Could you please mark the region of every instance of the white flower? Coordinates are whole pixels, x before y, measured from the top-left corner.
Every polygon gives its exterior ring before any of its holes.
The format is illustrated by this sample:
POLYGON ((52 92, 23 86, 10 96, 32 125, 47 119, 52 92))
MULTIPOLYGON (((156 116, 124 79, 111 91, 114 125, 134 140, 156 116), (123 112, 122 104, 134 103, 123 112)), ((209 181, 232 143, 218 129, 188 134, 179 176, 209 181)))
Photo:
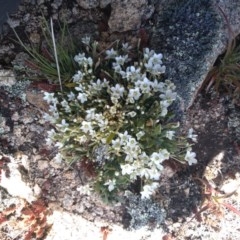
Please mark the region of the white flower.
POLYGON ((161 149, 158 153, 156 152, 152 153, 150 157, 151 162, 149 162, 149 164, 150 168, 153 164, 160 170, 164 169, 163 168, 163 166, 161 164, 163 161, 169 159, 170 155, 168 151, 165 149, 161 149))
MULTIPOLYGON (((93 64, 93 59, 90 57, 89 56, 86 60, 86 64, 90 66, 90 68, 93 64)), ((90 73, 93 71, 90 69, 89 72, 90 73)))
POLYGON ((151 90, 152 82, 146 77, 144 77, 143 80, 139 80, 136 82, 136 86, 139 86, 140 90, 141 88, 142 93, 149 93, 151 90))
POLYGON ((148 155, 144 152, 143 152, 139 155, 139 159, 142 160, 140 161, 146 164, 150 161, 150 159, 148 155))
POLYGON ((102 83, 102 87, 108 87, 109 85, 109 81, 108 81, 104 78, 102 83))
POLYGON ((148 163, 149 167, 153 167, 154 166, 158 168, 159 170, 163 170, 163 166, 160 164, 162 163, 164 159, 161 158, 161 155, 158 155, 160 154, 155 152, 151 154, 150 159, 152 161, 148 163))
POLYGON ((134 66, 129 66, 128 68, 127 66, 126 72, 123 72, 122 70, 121 74, 123 78, 127 78, 127 80, 132 80, 130 81, 134 82, 141 78, 141 69, 139 68, 136 69, 134 66))
POLYGON ((84 136, 80 136, 78 139, 79 143, 82 143, 80 144, 86 143, 88 139, 87 139, 86 135, 82 135, 84 136))
POLYGON ((130 111, 132 112, 127 113, 127 116, 130 116, 132 118, 136 116, 136 112, 134 111, 130 111))
POLYGON ((95 115, 96 121, 97 123, 100 128, 100 131, 103 131, 107 125, 108 124, 108 120, 104 118, 105 117, 101 114, 97 114, 95 115))
POLYGON ((56 133, 54 129, 51 129, 51 130, 47 132, 48 138, 46 140, 46 144, 50 146, 54 143, 53 139, 56 134, 56 133))
POLYGON ((112 67, 116 73, 120 73, 121 74, 123 72, 121 67, 122 66, 117 63, 113 63, 112 66, 112 67))
POLYGON ((126 143, 131 136, 129 135, 127 131, 126 130, 123 134, 121 133, 118 134, 120 138, 121 144, 121 145, 126 144, 126 143))
POLYGON ((46 145, 50 146, 55 142, 50 138, 46 138, 45 141, 46 141, 46 145))
POLYGON ((87 36, 81 39, 81 40, 83 44, 89 45, 90 43, 91 38, 87 36))
POLYGON ((89 133, 87 132, 91 133, 93 130, 92 123, 87 121, 83 121, 82 124, 83 125, 79 128, 85 133, 89 133))
POLYGON ((164 116, 163 117, 167 115, 168 111, 167 108, 163 107, 162 107, 161 111, 160 116, 164 116))
POLYGON ((159 54, 154 53, 154 54, 151 58, 152 62, 155 64, 162 64, 162 60, 163 56, 160 52, 159 54))
POLYGON ((77 97, 77 98, 82 104, 87 101, 87 94, 85 93, 79 93, 77 97))
POLYGON ((139 88, 133 88, 135 89, 130 89, 128 95, 128 101, 132 103, 134 103, 134 100, 138 100, 140 98, 141 94, 139 88))
POLYGON ((118 138, 114 140, 112 140, 111 144, 112 142, 112 146, 116 151, 120 151, 121 146, 121 142, 119 138, 118 138))
POLYGON ((119 56, 115 57, 116 63, 119 65, 123 66, 124 64, 128 59, 128 55, 123 55, 125 56, 119 56))
POLYGON ((57 123, 56 122, 56 119, 58 119, 58 115, 56 118, 53 116, 49 114, 45 113, 43 114, 43 118, 45 122, 49 122, 53 124, 57 123))
POLYGON ((117 109, 116 105, 114 105, 110 107, 109 110, 110 114, 115 115, 117 113, 117 109))
POLYGON ((195 152, 192 152, 189 150, 188 149, 184 159, 188 162, 189 165, 196 164, 197 163, 196 154, 195 152))
POLYGON ((76 86, 75 89, 76 91, 80 92, 84 92, 84 88, 82 84, 78 84, 77 88, 76 86))
POLYGON ((81 194, 90 196, 93 189, 92 188, 89 184, 88 184, 81 186, 76 189, 76 190, 80 192, 81 194))
POLYGON ((123 175, 131 175, 132 173, 135 169, 133 165, 129 164, 121 164, 122 174, 123 175))
POLYGON ((116 57, 117 55, 117 53, 113 48, 109 50, 106 50, 106 56, 107 54, 106 59, 112 59, 116 57))
POLYGON ((109 180, 103 185, 108 186, 108 189, 110 192, 114 190, 116 183, 116 179, 112 179, 114 180, 109 180))
POLYGON ((158 81, 156 78, 152 83, 152 88, 154 92, 164 92, 165 90, 165 84, 162 82, 158 82, 158 81))
POLYGON ((124 87, 119 84, 117 84, 113 87, 111 87, 112 94, 113 96, 111 97, 119 99, 121 97, 123 97, 124 89, 125 91, 124 87))
POLYGON ((168 100, 170 102, 174 102, 172 101, 176 100, 177 93, 172 91, 171 89, 167 89, 164 93, 165 94, 160 94, 160 98, 164 100, 168 100))
POLYGON ((58 111, 57 107, 54 103, 54 105, 50 105, 49 108, 49 112, 56 114, 58 111))
POLYGON ((126 144, 127 146, 134 147, 137 145, 137 141, 133 138, 129 138, 126 144))
POLYGON ((62 157, 60 153, 57 153, 55 157, 54 156, 53 161, 57 164, 61 164, 62 161, 62 157))
POLYGON ((170 153, 165 149, 161 149, 159 152, 160 155, 161 153, 162 157, 163 159, 164 157, 164 161, 165 160, 169 159, 170 155, 170 153))
POLYGON ((162 109, 161 116, 166 116, 166 115, 168 112, 167 108, 171 105, 171 104, 172 103, 167 100, 162 100, 161 102, 160 100, 161 111, 162 109))
POLYGON ((61 123, 60 124, 56 124, 57 127, 61 129, 61 131, 65 132, 66 130, 67 132, 69 124, 67 123, 65 119, 62 119, 61 123))
POLYGON ((170 139, 171 140, 172 140, 175 134, 175 131, 167 131, 166 134, 166 138, 170 139))
POLYGON ((79 63, 80 62, 85 58, 85 53, 80 53, 74 57, 74 60, 79 63))
POLYGON ((91 109, 86 110, 86 114, 87 113, 85 118, 87 121, 91 121, 91 120, 95 119, 95 111, 96 109, 95 108, 91 108, 91 109))
POLYGON ((81 61, 85 56, 85 53, 80 53, 74 57, 74 60, 77 62, 81 61))
POLYGON ((103 87, 103 84, 100 79, 96 79, 98 80, 95 82, 91 81, 91 85, 93 89, 93 90, 97 91, 101 91, 103 87))
POLYGON ((197 134, 193 134, 193 130, 194 132, 193 128, 190 128, 188 132, 188 133, 187 137, 193 141, 193 142, 197 142, 197 137, 198 135, 197 134))
POLYGON ((56 147, 60 149, 64 146, 64 144, 60 142, 56 142, 55 144, 55 148, 56 147))
POLYGON ((71 112, 71 110, 70 106, 69 106, 67 101, 65 100, 64 100, 60 103, 61 105, 65 110, 65 112, 71 112))
POLYGON ((142 138, 145 134, 145 132, 144 131, 140 131, 136 134, 137 140, 138 140, 142 138))
POLYGON ((162 73, 165 73, 166 67, 162 65, 162 54, 157 54, 154 52, 153 54, 152 52, 150 56, 149 54, 147 59, 146 57, 147 63, 146 63, 143 65, 147 68, 145 69, 150 72, 150 73, 154 75, 158 75, 162 73))
POLYGON ((159 180, 160 179, 161 171, 159 171, 159 169, 151 167, 150 169, 147 169, 148 179, 157 180, 159 180))
POLYGON ((43 98, 48 104, 53 103, 54 105, 58 103, 58 102, 57 98, 54 97, 54 93, 44 92, 44 97, 43 98))
POLYGON ((154 55, 155 52, 153 50, 149 50, 149 48, 144 48, 146 49, 143 49, 144 56, 144 60, 145 58, 146 60, 150 58, 154 55))
POLYGON ((53 129, 52 129, 48 131, 47 132, 49 138, 53 138, 56 134, 55 130, 53 129))
POLYGON ((67 96, 69 101, 73 101, 75 98, 75 94, 72 92, 70 92, 67 96))
POLYGON ((130 49, 132 49, 131 45, 130 47, 128 43, 122 43, 122 50, 125 52, 129 52, 130 49))
POLYGON ((143 191, 141 191, 141 197, 142 199, 146 198, 150 198, 159 186, 159 183, 155 182, 150 183, 152 184, 147 184, 143 187, 143 191))
POLYGON ((78 82, 82 81, 82 80, 84 76, 84 75, 80 70, 78 71, 77 72, 73 77, 73 82, 77 83, 78 82))
POLYGON ((86 58, 85 55, 85 53, 80 53, 74 57, 74 59, 80 66, 84 66, 85 67, 89 65, 90 66, 92 66, 93 62, 92 58, 90 57, 86 58))

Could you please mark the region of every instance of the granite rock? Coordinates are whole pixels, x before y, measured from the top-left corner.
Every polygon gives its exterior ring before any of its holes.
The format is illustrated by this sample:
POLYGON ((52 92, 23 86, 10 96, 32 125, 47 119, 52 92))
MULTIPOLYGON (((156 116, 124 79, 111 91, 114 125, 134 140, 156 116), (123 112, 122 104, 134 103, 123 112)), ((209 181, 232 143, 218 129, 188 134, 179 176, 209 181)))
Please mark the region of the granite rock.
POLYGON ((156 10, 153 18, 155 27, 150 30, 152 35, 151 42, 151 46, 155 51, 163 53, 164 57, 164 62, 167 68, 166 76, 175 83, 184 110, 191 106, 209 71, 215 62, 219 55, 223 53, 226 49, 227 43, 230 36, 227 25, 226 16, 236 37, 240 32, 240 5, 238 0, 211 0, 213 1, 205 0, 198 1, 194 0, 185 0, 181 1, 175 0, 170 3, 167 1, 161 1, 161 3, 155 5, 156 10))
POLYGON ((79 5, 81 7, 85 9, 90 9, 95 8, 99 6, 99 0, 77 0, 77 2, 79 5))
POLYGON ((108 22, 109 28, 111 32, 122 32, 132 30, 136 30, 140 28, 142 22, 145 21, 150 18, 154 11, 154 6, 149 4, 147 0, 130 0, 132 1, 125 0, 121 1, 115 0, 113 0, 111 4, 112 9, 110 18, 108 22))

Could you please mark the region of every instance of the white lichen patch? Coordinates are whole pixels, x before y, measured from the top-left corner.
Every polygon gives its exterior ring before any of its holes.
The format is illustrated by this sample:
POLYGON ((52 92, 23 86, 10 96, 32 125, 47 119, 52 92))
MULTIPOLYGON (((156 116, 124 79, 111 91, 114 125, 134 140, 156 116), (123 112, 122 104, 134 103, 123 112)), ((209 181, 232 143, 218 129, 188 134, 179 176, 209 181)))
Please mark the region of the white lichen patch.
MULTIPOLYGON (((0 186, 6 189, 9 194, 15 197, 17 197, 25 199, 29 202, 36 200, 36 197, 34 195, 33 191, 30 187, 28 183, 24 181, 21 173, 18 168, 19 168, 19 165, 17 161, 13 158, 9 156, 8 155, 8 159, 11 161, 7 164, 9 170, 10 170, 10 173, 7 172, 8 170, 2 169, 1 174, 1 179, 0 186)), ((3 156, 0 156, 0 162, 1 160, 3 156)))
POLYGON ((15 84, 16 83, 16 79, 13 71, 11 70, 0 70, 0 86, 9 86, 9 87, 15 84))

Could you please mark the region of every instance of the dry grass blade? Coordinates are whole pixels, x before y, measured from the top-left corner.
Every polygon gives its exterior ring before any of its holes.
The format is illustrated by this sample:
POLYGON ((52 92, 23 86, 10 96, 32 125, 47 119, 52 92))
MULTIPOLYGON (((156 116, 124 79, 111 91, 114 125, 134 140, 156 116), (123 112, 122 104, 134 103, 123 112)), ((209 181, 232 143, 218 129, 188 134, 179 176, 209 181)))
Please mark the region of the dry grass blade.
POLYGON ((58 78, 60 86, 61 91, 63 90, 62 88, 62 84, 60 72, 58 57, 57 52, 55 39, 53 27, 53 22, 51 17, 50 22, 51 30, 51 34, 53 45, 54 51, 54 55, 56 63, 58 78))

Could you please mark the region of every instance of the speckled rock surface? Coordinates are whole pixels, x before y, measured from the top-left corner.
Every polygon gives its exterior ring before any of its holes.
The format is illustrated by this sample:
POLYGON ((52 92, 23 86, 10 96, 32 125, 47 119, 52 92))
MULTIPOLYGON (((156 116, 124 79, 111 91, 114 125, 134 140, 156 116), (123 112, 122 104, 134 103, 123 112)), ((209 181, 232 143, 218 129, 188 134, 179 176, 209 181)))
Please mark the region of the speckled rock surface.
MULTIPOLYGON (((224 97, 217 98, 211 91, 208 95, 198 95, 193 107, 186 111, 182 127, 183 131, 193 127, 199 136, 197 145, 193 148, 197 154, 198 164, 190 167, 182 166, 172 162, 168 167, 172 173, 162 177, 160 189, 151 201, 141 201, 138 195, 131 198, 123 200, 120 204, 106 205, 95 195, 89 195, 81 191, 81 168, 77 165, 69 167, 65 163, 59 164, 54 157, 57 153, 57 148, 47 148, 45 139, 47 130, 52 126, 44 123, 42 110, 46 110, 42 103, 41 95, 29 87, 30 83, 25 75, 18 75, 15 84, 7 86, 0 86, 0 153, 3 157, 0 161, 0 175, 2 167, 8 170, 8 159, 14 159, 18 166, 22 179, 45 203, 47 207, 53 211, 52 215, 47 216, 50 222, 54 224, 46 239, 67 240, 84 239, 107 239, 102 227, 109 228, 108 240, 128 239, 145 240, 168 239, 180 240, 187 239, 200 239, 239 240, 239 216, 228 209, 219 206, 224 216, 220 218, 211 208, 202 214, 202 222, 194 214, 202 207, 201 200, 205 197, 203 193, 204 187, 196 178, 208 177, 217 193, 220 188, 222 194, 234 191, 233 195, 224 199, 229 203, 240 210, 239 186, 234 183, 239 182, 240 163, 239 156, 240 151, 239 138, 239 107, 232 104, 224 97), (222 159, 218 158, 221 153, 222 159)), ((146 41, 144 45, 164 53, 164 62, 169 70, 168 77, 175 81, 179 92, 186 104, 195 93, 188 90, 197 85, 217 57, 214 47, 218 52, 223 51, 227 34, 218 34, 209 30, 210 27, 217 30, 224 26, 224 20, 206 0, 197 1, 189 0, 170 0, 138 1, 156 9, 153 15, 147 20, 141 17, 131 26, 131 31, 120 33, 111 32, 107 25, 114 11, 113 1, 111 1, 112 12, 101 9, 101 3, 109 1, 100 1, 97 9, 84 9, 75 1, 53 0, 23 0, 20 9, 16 14, 12 15, 9 23, 15 25, 23 40, 28 42, 23 32, 27 33, 32 43, 37 44, 41 33, 40 27, 41 11, 46 18, 53 17, 54 22, 65 17, 70 25, 70 32, 78 41, 87 34, 98 40, 102 44, 105 40, 105 47, 109 47, 115 39, 136 40, 139 36, 139 27, 149 35, 150 47, 146 41)), ((23 66, 25 58, 15 43, 6 38, 1 41, 0 50, 0 64, 7 69, 12 65, 20 67, 20 62, 23 66)), ((13 201, 13 196, 7 193, 7 189, 1 189, 0 196, 0 211, 5 210, 13 201)), ((11 230, 1 226, 0 239, 7 240, 11 237, 11 230)), ((226 12, 232 22, 238 24, 237 17, 230 13, 235 13, 228 8, 226 12)), ((218 1, 221 6, 229 6, 230 0, 218 1)), ((231 0, 232 7, 237 11, 238 1, 231 0)), ((5 33, 13 37, 10 29, 6 26, 5 33)), ((17 233, 22 234, 22 229, 17 233)))
POLYGON ((191 0, 181 1, 163 2, 155 6, 156 9, 153 17, 155 26, 152 32, 151 44, 152 48, 161 52, 164 54, 164 61, 167 67, 167 72, 168 78, 176 84, 178 92, 183 101, 184 109, 188 108, 192 103, 209 70, 216 60, 219 55, 225 50, 229 33, 226 24, 226 20, 216 4, 220 7, 228 19, 231 26, 235 34, 240 34, 240 5, 238 0, 215 1, 203 0, 199 1, 191 0))
POLYGON ((147 3, 149 2, 145 0, 130 0, 132 1, 125 0, 121 1, 115 0, 113 0, 111 4, 112 9, 110 18, 108 22, 109 27, 111 32, 117 31, 118 32, 122 32, 132 30, 136 30, 140 28, 142 22, 145 21, 150 18, 154 11, 154 6, 147 3))
POLYGON ((85 8, 83 9, 88 9, 95 8, 99 6, 99 0, 77 0, 78 3, 80 7, 85 8))
POLYGON ((0 77, 1 81, 0 82, 0 86, 11 86, 15 84, 16 82, 16 80, 14 72, 11 70, 0 70, 0 77))

